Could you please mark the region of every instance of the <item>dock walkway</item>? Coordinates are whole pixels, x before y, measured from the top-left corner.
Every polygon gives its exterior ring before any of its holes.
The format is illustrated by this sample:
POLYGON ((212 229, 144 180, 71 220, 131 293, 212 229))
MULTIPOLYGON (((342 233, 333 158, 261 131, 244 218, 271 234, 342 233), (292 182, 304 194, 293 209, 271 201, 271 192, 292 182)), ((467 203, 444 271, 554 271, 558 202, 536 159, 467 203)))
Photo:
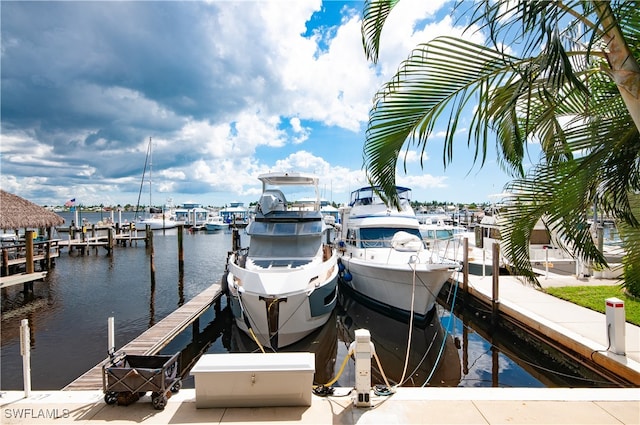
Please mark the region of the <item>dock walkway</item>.
POLYGON ((108 235, 86 236, 82 238, 64 239, 59 241, 59 247, 62 248, 66 247, 70 249, 83 249, 103 247, 108 250, 111 249, 110 244, 115 244, 124 245, 128 242, 131 247, 132 242, 142 241, 146 241, 147 237, 144 233, 140 235, 135 232, 132 234, 126 233, 122 233, 114 235, 111 241, 108 235))
MULTIPOLYGON (((185 329, 192 323, 210 306, 221 296, 221 285, 216 283, 212 285, 186 303, 117 351, 128 354, 149 355, 155 355, 163 348, 177 335, 185 329)), ((105 359, 81 376, 66 386, 62 390, 101 390, 103 385, 102 378, 102 366, 109 358, 105 359)))
POLYGON ((638 389, 622 388, 593 389, 589 388, 399 388, 395 394, 386 397, 372 396, 372 408, 356 408, 350 395, 351 388, 336 388, 335 396, 323 397, 312 395, 311 406, 291 407, 272 407, 196 408, 194 389, 183 389, 169 399, 164 410, 154 410, 148 394, 129 406, 106 405, 101 391, 37 391, 25 399, 22 392, 5 392, 0 397, 0 412, 3 424, 107 424, 111 425, 168 424, 256 424, 261 423, 362 425, 367 424, 461 424, 470 425, 565 424, 569 425, 586 424, 637 425, 640 421, 640 395, 638 389))
MULTIPOLYGON (((625 337, 626 355, 619 355, 607 350, 609 346, 607 331, 606 315, 577 305, 545 293, 522 282, 513 276, 499 276, 499 301, 498 308, 500 312, 523 323, 577 353, 640 386, 640 327, 625 322, 625 337)), ((469 275, 469 294, 490 304, 492 297, 492 276, 481 276, 469 275)), ((592 279, 586 282, 573 276, 552 275, 547 279, 540 279, 541 286, 582 286, 598 284, 607 285, 611 280, 592 279)))

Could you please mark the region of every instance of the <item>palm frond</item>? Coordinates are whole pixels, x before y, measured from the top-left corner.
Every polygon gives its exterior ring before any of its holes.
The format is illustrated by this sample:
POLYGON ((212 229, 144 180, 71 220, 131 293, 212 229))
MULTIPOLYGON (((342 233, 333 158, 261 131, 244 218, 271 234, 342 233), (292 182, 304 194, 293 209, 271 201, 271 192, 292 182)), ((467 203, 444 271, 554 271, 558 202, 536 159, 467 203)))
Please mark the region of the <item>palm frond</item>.
POLYGON ((399 0, 367 0, 364 6, 361 27, 362 41, 366 57, 374 63, 377 63, 378 59, 381 35, 384 24, 390 12, 399 0))
MULTIPOLYGON (((503 79, 510 77, 511 64, 505 63, 503 55, 479 45, 449 37, 440 37, 416 48, 410 57, 402 64, 394 77, 376 94, 370 115, 364 150, 366 168, 371 179, 379 185, 391 200, 395 199, 395 176, 397 156, 405 142, 416 143, 423 146, 430 135, 438 118, 448 112, 446 147, 443 159, 446 165, 453 155, 453 140, 461 116, 475 94, 487 101, 491 87, 500 85, 503 79)), ((486 108, 477 108, 474 116, 472 134, 488 139, 487 127, 491 117, 485 114, 486 108)), ((481 149, 476 149, 476 158, 480 157, 484 160, 486 145, 481 149)))

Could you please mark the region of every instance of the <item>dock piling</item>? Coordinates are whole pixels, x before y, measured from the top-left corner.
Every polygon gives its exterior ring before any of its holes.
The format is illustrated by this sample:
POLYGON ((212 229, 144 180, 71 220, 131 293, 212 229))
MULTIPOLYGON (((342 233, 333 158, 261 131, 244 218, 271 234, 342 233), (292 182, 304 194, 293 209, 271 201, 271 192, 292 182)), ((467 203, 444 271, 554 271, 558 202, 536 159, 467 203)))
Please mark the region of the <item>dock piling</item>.
POLYGON ((494 242, 492 248, 492 324, 495 325, 497 324, 499 309, 499 246, 498 242, 494 242))
POLYGON ((178 240, 178 259, 179 273, 179 277, 182 279, 184 276, 184 260, 183 237, 183 233, 184 227, 183 225, 179 225, 177 230, 178 240))
POLYGON ((468 291, 469 279, 469 264, 468 238, 464 237, 463 240, 463 276, 462 293, 464 299, 468 291))

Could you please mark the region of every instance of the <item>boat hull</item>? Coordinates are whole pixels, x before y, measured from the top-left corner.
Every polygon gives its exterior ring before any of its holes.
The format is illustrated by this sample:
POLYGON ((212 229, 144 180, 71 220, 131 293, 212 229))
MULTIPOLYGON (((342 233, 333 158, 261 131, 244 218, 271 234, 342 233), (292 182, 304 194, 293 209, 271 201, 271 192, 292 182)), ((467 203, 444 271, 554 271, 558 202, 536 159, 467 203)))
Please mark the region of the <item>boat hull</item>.
POLYGON ((136 229, 140 230, 144 230, 148 225, 151 230, 157 230, 174 228, 178 225, 174 220, 151 219, 147 219, 149 220, 144 220, 135 222, 136 229))
POLYGON ((205 226, 206 230, 209 231, 218 231, 226 229, 229 227, 227 224, 215 224, 207 223, 205 226))
POLYGON ((402 264, 375 263, 347 257, 343 257, 341 261, 345 267, 345 272, 342 276, 342 281, 350 290, 375 303, 386 309, 397 310, 398 316, 408 316, 412 313, 419 317, 425 317, 435 304, 437 296, 443 286, 455 270, 457 265, 436 263, 432 264, 419 263, 415 264, 406 263, 402 264))
POLYGON ((320 265, 297 269, 277 269, 249 270, 235 264, 232 255, 229 265, 229 272, 226 277, 230 304, 238 328, 257 340, 262 346, 276 349, 290 345, 302 339, 326 323, 334 310, 337 300, 338 269, 335 254, 333 258, 320 265))

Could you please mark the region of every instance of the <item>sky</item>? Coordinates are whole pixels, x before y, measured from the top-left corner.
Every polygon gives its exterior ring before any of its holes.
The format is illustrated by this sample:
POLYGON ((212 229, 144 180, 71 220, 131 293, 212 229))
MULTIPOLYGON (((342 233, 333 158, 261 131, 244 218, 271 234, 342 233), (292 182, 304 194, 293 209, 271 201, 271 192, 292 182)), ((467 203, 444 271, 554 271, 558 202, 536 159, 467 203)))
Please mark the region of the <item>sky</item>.
MULTIPOLYGON (((375 94, 416 46, 440 35, 462 35, 464 27, 450 15, 453 3, 439 0, 402 0, 392 12, 384 28, 378 65, 366 60, 360 29, 363 1, 278 0, 266 1, 222 1, 16 2, 3 0, 0 4, 1 27, 0 187, 40 205, 61 205, 73 198, 80 205, 124 205, 196 202, 206 206, 223 206, 235 201, 249 203, 258 199, 261 188, 259 174, 278 171, 313 173, 319 177, 322 197, 338 204, 347 202, 351 191, 367 185, 363 163, 363 148, 369 111, 375 94), (144 183, 142 179, 150 139, 152 148, 144 183)), ((443 134, 446 122, 432 134, 424 153, 408 151, 406 172, 400 163, 396 183, 411 188, 415 202, 491 203, 491 195, 501 192, 510 178, 497 166, 492 145, 485 165, 474 164, 464 128, 460 133, 452 164, 443 168, 443 134)), ((482 33, 468 33, 464 35, 482 43, 482 33)))

